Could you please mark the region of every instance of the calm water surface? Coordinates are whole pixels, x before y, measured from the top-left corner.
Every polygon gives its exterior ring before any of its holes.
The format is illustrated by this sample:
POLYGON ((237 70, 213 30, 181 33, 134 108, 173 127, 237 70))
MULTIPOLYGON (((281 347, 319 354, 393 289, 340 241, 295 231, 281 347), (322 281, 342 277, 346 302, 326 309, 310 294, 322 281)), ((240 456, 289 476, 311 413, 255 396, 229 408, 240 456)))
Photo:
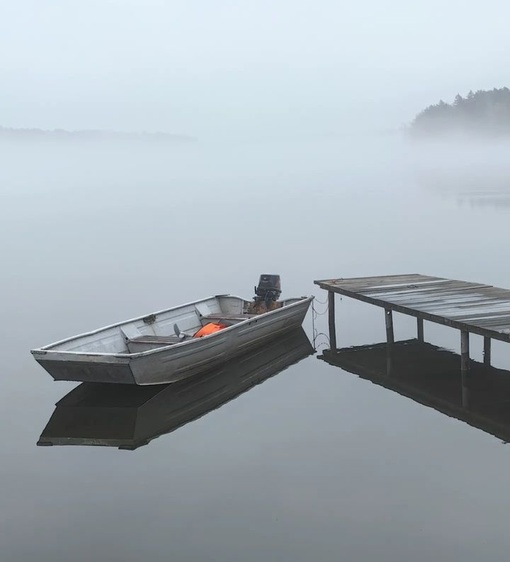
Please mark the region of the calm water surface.
MULTIPOLYGON (((507 559, 510 449, 497 437, 317 359, 328 340, 322 335, 317 340, 318 354, 311 355, 218 409, 131 452, 109 447, 36 447, 36 443, 60 399, 77 385, 55 382, 33 361, 28 349, 77 333, 208 295, 228 292, 250 297, 260 272, 280 273, 285 297, 312 293, 324 300, 313 279, 415 272, 510 286, 510 266, 507 255, 510 190, 506 171, 475 158, 457 156, 453 173, 443 152, 440 164, 419 157, 398 139, 389 136, 376 139, 333 139, 303 142, 172 147, 140 145, 2 145, 0 222, 3 366, 0 417, 2 423, 0 537, 1 559, 9 562, 130 561, 312 561, 499 561, 507 559)), ((338 341, 346 347, 384 340, 382 311, 343 299, 337 306, 338 341)), ((427 340, 458 351, 458 332, 426 325, 427 340)), ((414 337, 414 322, 396 315, 396 337, 414 337)), ((495 345, 493 353, 496 365, 510 368, 510 346, 495 345)), ((472 337, 473 357, 481 358, 481 342, 472 337)), ((325 316, 318 315, 316 329, 325 331, 325 316)), ((311 338, 311 314, 303 326, 311 338)))

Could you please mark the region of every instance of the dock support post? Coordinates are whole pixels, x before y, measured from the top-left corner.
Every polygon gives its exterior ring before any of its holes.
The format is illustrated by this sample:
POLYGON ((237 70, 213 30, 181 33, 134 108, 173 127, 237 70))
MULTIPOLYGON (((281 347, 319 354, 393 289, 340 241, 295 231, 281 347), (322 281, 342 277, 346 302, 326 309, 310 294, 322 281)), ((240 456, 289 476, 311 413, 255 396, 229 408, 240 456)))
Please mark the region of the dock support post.
POLYGON ((461 331, 461 372, 463 375, 469 372, 469 331, 461 331))
POLYGON ((469 332, 465 331, 461 331, 461 378, 462 400, 462 404, 465 409, 469 409, 469 364, 470 360, 469 355, 469 332))
POLYGON ((330 347, 331 351, 337 351, 336 337, 335 314, 335 293, 332 291, 328 291, 328 317, 329 331, 330 347))
POLYGON ((393 322, 392 311, 388 309, 385 309, 385 314, 386 334, 387 338, 386 355, 386 369, 388 377, 392 376, 393 372, 393 349, 394 339, 393 322))
POLYGON ((394 337, 393 322, 392 311, 389 309, 385 309, 386 334, 387 338, 387 344, 390 344, 389 345, 394 343, 394 337))
POLYGON ((417 338, 419 342, 424 342, 424 322, 422 318, 417 318, 417 338))
POLYGON ((489 366, 491 365, 491 338, 489 337, 484 337, 483 359, 484 365, 489 366))

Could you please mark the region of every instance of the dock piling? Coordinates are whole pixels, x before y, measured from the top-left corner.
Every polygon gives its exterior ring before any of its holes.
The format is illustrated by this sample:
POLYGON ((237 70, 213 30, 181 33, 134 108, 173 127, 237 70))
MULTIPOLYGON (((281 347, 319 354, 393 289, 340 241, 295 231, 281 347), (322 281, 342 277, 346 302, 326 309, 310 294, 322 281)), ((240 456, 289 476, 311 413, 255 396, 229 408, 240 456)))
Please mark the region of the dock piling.
POLYGON ((424 342, 424 322, 422 318, 417 318, 417 337, 418 341, 423 342, 424 342))
POLYGON ((463 376, 469 372, 469 332, 462 329, 461 334, 461 372, 463 376))
POLYGON ((491 338, 486 336, 484 338, 483 359, 484 365, 489 366, 491 365, 491 338))
POLYGON ((386 330, 387 342, 388 344, 392 344, 394 343, 394 339, 393 320, 392 311, 389 309, 385 309, 385 316, 386 330))
POLYGON ((335 292, 329 290, 328 295, 328 319, 329 329, 330 349, 335 352, 337 348, 336 339, 335 311, 335 292))

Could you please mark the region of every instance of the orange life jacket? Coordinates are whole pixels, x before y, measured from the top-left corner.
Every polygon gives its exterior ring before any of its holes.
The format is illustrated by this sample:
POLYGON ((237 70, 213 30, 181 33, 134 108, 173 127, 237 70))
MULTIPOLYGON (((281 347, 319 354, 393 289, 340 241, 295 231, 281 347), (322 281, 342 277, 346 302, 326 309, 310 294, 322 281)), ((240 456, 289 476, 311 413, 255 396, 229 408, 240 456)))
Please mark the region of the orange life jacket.
POLYGON ((205 325, 195 333, 193 337, 198 338, 206 336, 214 333, 223 329, 227 327, 225 324, 211 322, 205 325))

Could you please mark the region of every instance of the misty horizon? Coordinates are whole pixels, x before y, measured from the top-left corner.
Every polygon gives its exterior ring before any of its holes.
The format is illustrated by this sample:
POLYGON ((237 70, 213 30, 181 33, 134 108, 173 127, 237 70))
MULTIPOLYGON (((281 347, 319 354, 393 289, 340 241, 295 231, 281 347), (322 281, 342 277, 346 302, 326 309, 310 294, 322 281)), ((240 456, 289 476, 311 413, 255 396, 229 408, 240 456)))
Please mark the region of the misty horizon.
POLYGON ((156 131, 207 138, 293 134, 311 135, 395 129, 411 121, 420 110, 439 99, 452 99, 459 92, 504 86, 507 81, 506 57, 510 44, 503 13, 510 11, 508 4, 498 0, 490 11, 475 1, 463 2, 460 13, 456 4, 445 5, 437 1, 411 5, 400 0, 383 4, 373 1, 358 5, 324 1, 313 4, 307 1, 245 4, 187 2, 179 4, 158 1, 93 1, 83 5, 61 0, 49 4, 26 0, 8 6, 0 23, 0 48, 4 55, 0 60, 3 84, 0 94, 0 122, 3 127, 80 130, 156 131))

